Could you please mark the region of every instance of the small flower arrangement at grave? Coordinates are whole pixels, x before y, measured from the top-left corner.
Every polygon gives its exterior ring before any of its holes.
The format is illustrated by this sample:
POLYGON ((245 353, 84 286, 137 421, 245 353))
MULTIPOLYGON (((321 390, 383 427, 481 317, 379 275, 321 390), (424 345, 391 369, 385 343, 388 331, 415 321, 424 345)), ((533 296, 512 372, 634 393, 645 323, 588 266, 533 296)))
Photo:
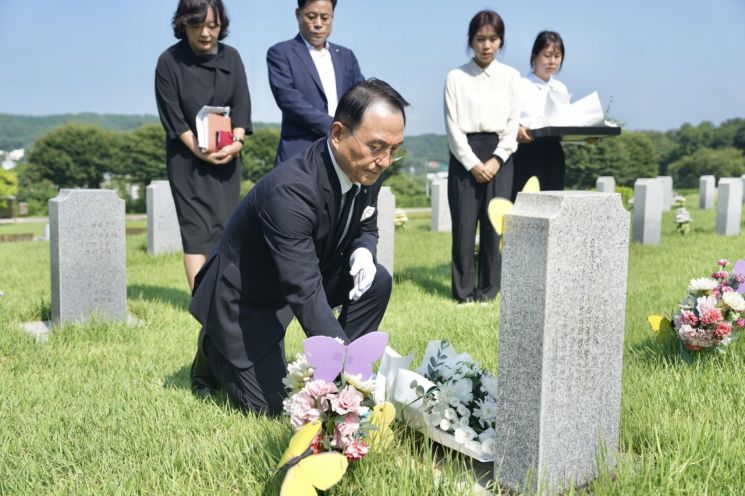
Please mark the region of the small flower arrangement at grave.
MULTIPOLYGON (((289 393, 284 402, 284 410, 297 433, 296 448, 291 445, 277 469, 289 468, 281 494, 288 495, 296 494, 291 489, 285 490, 285 485, 300 490, 287 481, 300 476, 289 474, 296 464, 303 463, 303 459, 316 455, 334 453, 343 456, 344 462, 340 463, 337 457, 328 457, 323 459, 329 471, 338 471, 341 465, 346 470, 347 463, 362 460, 374 445, 387 446, 392 440, 393 433, 389 426, 395 416, 395 409, 391 403, 374 404, 375 381, 372 366, 382 355, 387 343, 387 334, 380 332, 373 332, 359 338, 347 346, 340 340, 318 335, 304 341, 304 353, 297 355, 296 360, 288 365, 288 373, 283 382, 289 393)), ((314 484, 311 480, 302 487, 329 488, 314 484)), ((323 463, 313 463, 317 470, 323 470, 323 463)), ((341 477, 342 473, 335 480, 334 485, 341 477)))
POLYGON ((403 209, 395 209, 394 214, 394 226, 397 228, 404 228, 409 219, 403 209))
POLYGON ((496 377, 480 368, 467 353, 458 355, 447 341, 432 341, 426 350, 424 360, 416 372, 424 377, 427 381, 412 380, 409 386, 421 401, 419 408, 429 426, 453 436, 458 450, 478 459, 492 461, 496 455, 496 394, 497 382, 496 377))
POLYGON ((690 225, 692 221, 692 218, 689 212, 685 207, 686 198, 681 195, 675 195, 673 204, 676 209, 675 220, 677 232, 682 235, 687 235, 690 231, 690 225))
POLYGON ((660 315, 651 315, 647 319, 653 331, 663 341, 671 338, 677 342, 682 356, 687 359, 691 357, 690 353, 711 350, 723 352, 725 347, 745 328, 745 300, 742 295, 745 291, 745 260, 738 260, 730 274, 726 269, 730 262, 724 258, 716 262, 719 268, 708 277, 690 279, 688 294, 679 305, 679 309, 673 316, 672 321, 660 315))

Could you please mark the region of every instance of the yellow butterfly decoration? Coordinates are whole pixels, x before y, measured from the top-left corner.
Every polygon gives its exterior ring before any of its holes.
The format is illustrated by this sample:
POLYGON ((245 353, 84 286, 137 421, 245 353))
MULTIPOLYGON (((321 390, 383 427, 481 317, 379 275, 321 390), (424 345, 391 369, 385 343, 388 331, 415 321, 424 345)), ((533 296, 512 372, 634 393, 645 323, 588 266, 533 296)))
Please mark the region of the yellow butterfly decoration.
POLYGON ((348 465, 346 457, 340 453, 334 452, 327 452, 307 455, 313 441, 321 431, 321 422, 317 420, 306 424, 297 431, 291 439, 288 447, 281 458, 277 466, 277 471, 286 467, 288 469, 281 487, 280 496, 317 496, 316 489, 326 490, 339 482, 345 473, 348 465))
POLYGON ((395 407, 389 402, 385 402, 374 407, 370 418, 370 423, 376 428, 370 430, 367 435, 368 441, 371 447, 387 448, 393 440, 393 432, 389 426, 394 420, 396 413, 395 407))
MULTIPOLYGON (((502 236, 504 232, 504 216, 511 211, 514 206, 512 202, 504 198, 496 197, 489 202, 488 211, 488 216, 492 224, 498 235, 502 236)), ((540 184, 538 178, 533 175, 526 183, 521 192, 540 192, 540 184)), ((500 243, 500 251, 502 250, 504 242, 503 238, 500 243)))
POLYGON ((672 324, 670 320, 666 318, 661 315, 651 315, 646 318, 653 332, 659 335, 664 331, 672 331, 672 324))

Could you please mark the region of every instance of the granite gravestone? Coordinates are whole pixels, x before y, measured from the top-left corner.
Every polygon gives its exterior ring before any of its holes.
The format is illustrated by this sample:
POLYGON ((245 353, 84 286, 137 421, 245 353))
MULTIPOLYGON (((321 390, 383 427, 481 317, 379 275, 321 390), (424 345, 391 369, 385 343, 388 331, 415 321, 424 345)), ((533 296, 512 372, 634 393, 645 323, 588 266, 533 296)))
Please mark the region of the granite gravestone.
POLYGON ((502 269, 502 295, 499 338, 497 420, 497 457, 494 475, 501 484, 519 492, 557 494, 571 483, 582 485, 598 473, 597 461, 603 458, 607 468, 613 467, 618 446, 627 276, 629 213, 623 208, 619 193, 568 192, 519 193, 513 212, 506 215, 502 269))
POLYGON ((153 180, 146 189, 147 219, 147 238, 148 254, 158 254, 176 252, 182 250, 182 243, 177 215, 169 181, 165 180, 153 180))
POLYGON ((596 181, 596 191, 604 193, 611 193, 615 192, 615 180, 613 176, 600 176, 596 181))
POLYGON ((395 205, 395 197, 390 188, 385 186, 380 189, 377 202, 377 222, 379 237, 377 251, 377 261, 386 268, 391 275, 393 275, 394 265, 394 249, 395 227, 394 223, 395 205))
POLYGON ((448 184, 446 179, 439 179, 431 182, 431 203, 432 207, 431 230, 435 232, 451 232, 452 228, 448 197, 448 184))
POLYGON ((659 179, 643 178, 635 180, 634 191, 633 228, 633 241, 642 244, 659 244, 661 236, 661 229, 663 196, 659 179))
POLYGON ((93 316, 107 320, 127 321, 125 226, 125 202, 112 190, 72 189, 61 189, 58 196, 49 201, 52 297, 51 306, 51 321, 54 326, 70 321, 83 321, 93 316))
POLYGON ((703 210, 714 209, 716 186, 715 176, 711 175, 700 176, 699 185, 699 208, 703 210))
POLYGON ((742 207, 743 185, 741 178, 721 178, 719 181, 717 197, 716 228, 716 234, 726 236, 735 236, 739 234, 740 230, 742 207))
POLYGON ((673 181, 671 176, 659 176, 656 178, 660 181, 662 190, 661 189, 662 199, 662 211, 670 211, 673 203, 673 181))

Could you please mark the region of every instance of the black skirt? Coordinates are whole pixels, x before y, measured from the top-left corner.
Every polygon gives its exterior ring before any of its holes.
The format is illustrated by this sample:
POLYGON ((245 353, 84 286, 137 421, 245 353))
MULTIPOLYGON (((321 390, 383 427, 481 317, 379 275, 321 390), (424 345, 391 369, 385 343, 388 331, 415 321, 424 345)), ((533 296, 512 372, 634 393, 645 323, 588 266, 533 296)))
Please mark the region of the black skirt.
POLYGON ((228 222, 240 199, 241 164, 239 156, 226 165, 213 165, 196 158, 178 138, 167 142, 167 170, 181 231, 184 254, 209 254, 218 242, 228 222))

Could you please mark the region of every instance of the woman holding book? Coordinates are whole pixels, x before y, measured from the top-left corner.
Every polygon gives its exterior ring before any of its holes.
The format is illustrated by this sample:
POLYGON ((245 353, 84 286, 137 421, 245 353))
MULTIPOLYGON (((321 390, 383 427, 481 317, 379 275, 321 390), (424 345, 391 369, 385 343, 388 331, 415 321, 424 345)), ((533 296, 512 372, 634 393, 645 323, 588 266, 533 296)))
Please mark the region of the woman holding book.
POLYGON ((450 154, 448 182, 448 194, 452 223, 452 295, 460 304, 474 301, 489 302, 495 298, 500 288, 501 266, 500 240, 488 218, 488 203, 494 197, 509 197, 512 188, 513 170, 511 157, 517 146, 516 140, 520 110, 520 75, 515 69, 497 61, 496 54, 504 45, 505 26, 501 17, 495 11, 485 10, 476 14, 470 22, 468 33, 468 47, 473 53, 473 59, 448 73, 445 90, 445 118, 450 154), (477 274, 474 252, 477 224, 480 234, 477 274))
POLYGON ((542 190, 547 191, 564 190, 565 162, 562 146, 558 138, 545 137, 535 140, 530 131, 547 125, 544 118, 544 110, 547 98, 555 95, 561 100, 568 100, 569 94, 566 86, 553 77, 562 67, 565 52, 563 40, 558 33, 551 31, 544 31, 538 34, 533 46, 530 60, 532 71, 521 80, 522 106, 518 136, 519 147, 513 158, 515 169, 512 196, 513 201, 520 190, 531 176, 537 176, 542 190))
POLYGON ((166 158, 168 175, 179 221, 184 252, 184 262, 189 288, 193 289, 195 276, 204 263, 208 254, 217 243, 233 211, 238 204, 241 175, 240 153, 246 134, 251 134, 250 99, 245 70, 238 52, 233 48, 220 42, 228 33, 229 20, 222 0, 180 0, 172 21, 174 36, 181 40, 161 54, 157 64, 155 76, 155 92, 160 118, 166 133, 166 158), (199 148, 197 141, 196 115, 204 105, 229 107, 233 137, 231 142, 217 151, 209 152, 199 148))

